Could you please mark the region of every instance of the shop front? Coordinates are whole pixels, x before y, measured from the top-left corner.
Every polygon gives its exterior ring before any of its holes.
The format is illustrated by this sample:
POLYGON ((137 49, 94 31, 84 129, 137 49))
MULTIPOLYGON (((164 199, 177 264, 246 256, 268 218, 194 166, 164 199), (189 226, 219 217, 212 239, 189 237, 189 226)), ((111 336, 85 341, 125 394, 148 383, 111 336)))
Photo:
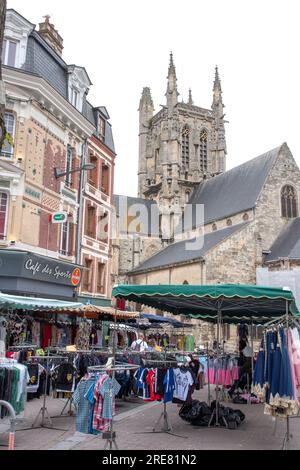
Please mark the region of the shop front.
POLYGON ((83 267, 67 262, 25 251, 11 250, 0 250, 0 292, 16 295, 39 297, 71 301, 77 300, 77 296, 76 289, 80 284, 83 272, 83 267))

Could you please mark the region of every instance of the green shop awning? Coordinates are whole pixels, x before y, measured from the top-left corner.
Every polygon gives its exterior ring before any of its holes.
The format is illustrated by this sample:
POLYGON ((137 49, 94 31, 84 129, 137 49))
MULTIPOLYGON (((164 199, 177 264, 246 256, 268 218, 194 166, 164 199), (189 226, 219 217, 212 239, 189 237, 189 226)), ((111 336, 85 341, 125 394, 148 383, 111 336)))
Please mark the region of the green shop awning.
POLYGON ((247 323, 251 322, 260 324, 285 314, 288 302, 289 313, 295 316, 299 315, 292 292, 286 289, 251 285, 221 284, 217 285, 121 285, 114 287, 112 293, 113 297, 121 298, 164 311, 179 315, 184 315, 210 322, 216 322, 219 310, 222 314, 222 320, 226 323, 247 323))
POLYGON ((60 310, 64 308, 78 308, 83 306, 83 303, 62 301, 59 300, 43 298, 27 297, 11 295, 0 293, 0 309, 25 310, 34 310, 39 311, 60 310))

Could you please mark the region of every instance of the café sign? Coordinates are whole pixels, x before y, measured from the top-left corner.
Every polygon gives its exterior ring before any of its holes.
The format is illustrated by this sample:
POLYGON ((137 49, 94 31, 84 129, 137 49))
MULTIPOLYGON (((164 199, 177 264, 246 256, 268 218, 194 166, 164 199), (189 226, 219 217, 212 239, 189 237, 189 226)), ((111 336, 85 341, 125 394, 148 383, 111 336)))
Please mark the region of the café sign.
POLYGON ((29 276, 38 280, 44 280, 44 281, 60 283, 71 285, 75 287, 79 285, 81 280, 81 269, 77 267, 71 265, 70 267, 65 263, 61 263, 53 261, 46 262, 41 260, 36 257, 28 257, 24 263, 24 270, 29 276))

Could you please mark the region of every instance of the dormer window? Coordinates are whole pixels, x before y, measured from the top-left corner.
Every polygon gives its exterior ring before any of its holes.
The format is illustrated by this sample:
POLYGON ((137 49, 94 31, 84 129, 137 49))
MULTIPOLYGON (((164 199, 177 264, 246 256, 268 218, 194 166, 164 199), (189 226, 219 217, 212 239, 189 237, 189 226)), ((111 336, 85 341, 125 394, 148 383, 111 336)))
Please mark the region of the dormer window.
POLYGON ((79 101, 79 92, 76 88, 72 87, 71 89, 71 93, 70 100, 72 105, 78 109, 79 101))
POLYGON ((2 61, 3 65, 14 67, 16 66, 16 62, 17 48, 18 42, 10 39, 4 39, 3 43, 2 56, 2 61))

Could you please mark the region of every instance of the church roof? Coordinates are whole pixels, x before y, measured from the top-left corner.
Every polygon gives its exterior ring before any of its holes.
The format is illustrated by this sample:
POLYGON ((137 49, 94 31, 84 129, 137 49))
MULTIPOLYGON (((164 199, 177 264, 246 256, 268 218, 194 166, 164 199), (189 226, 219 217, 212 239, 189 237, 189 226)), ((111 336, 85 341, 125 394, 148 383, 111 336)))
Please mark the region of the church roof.
MULTIPOLYGON (((268 175, 279 153, 281 146, 280 146, 230 170, 204 181, 194 190, 189 201, 190 205, 204 204, 204 222, 205 224, 222 219, 228 216, 245 211, 254 207, 268 175)), ((192 227, 186 227, 186 231, 196 226, 195 219, 191 223, 192 227)))
MULTIPOLYGON (((128 214, 139 218, 144 222, 141 232, 139 232, 139 235, 146 235, 159 236, 159 209, 157 205, 156 201, 135 197, 120 195, 114 195, 114 204, 116 211, 116 216, 120 218, 120 215, 125 216, 127 221, 128 214), (131 214, 128 212, 132 206, 131 214), (145 211, 142 211, 144 207, 145 211)), ((123 228, 124 226, 125 220, 122 220, 123 228)))
POLYGON ((209 233, 204 235, 203 246, 197 249, 192 249, 192 244, 190 248, 186 246, 187 243, 200 242, 202 237, 196 237, 171 244, 148 259, 135 268, 130 273, 135 274, 149 270, 160 269, 167 266, 182 263, 189 262, 203 258, 204 255, 218 244, 242 228, 249 224, 247 223, 242 223, 237 225, 209 233))
POLYGON ((300 217, 291 220, 284 228, 279 235, 270 249, 271 253, 266 256, 265 262, 270 262, 285 258, 286 259, 300 259, 300 217))

